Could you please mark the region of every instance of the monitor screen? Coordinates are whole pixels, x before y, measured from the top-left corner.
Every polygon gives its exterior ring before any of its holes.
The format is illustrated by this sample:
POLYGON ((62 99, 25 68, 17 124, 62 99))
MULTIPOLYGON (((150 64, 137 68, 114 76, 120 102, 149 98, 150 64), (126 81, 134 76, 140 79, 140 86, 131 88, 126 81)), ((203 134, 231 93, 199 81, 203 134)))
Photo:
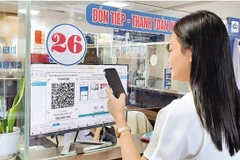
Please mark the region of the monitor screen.
POLYGON ((127 94, 127 86, 128 80, 127 76, 128 70, 128 65, 86 65, 64 66, 56 64, 31 64, 31 107, 30 136, 42 135, 46 135, 58 132, 69 132, 82 129, 106 125, 115 123, 113 117, 109 114, 107 106, 107 95, 104 88, 108 85, 103 70, 106 68, 116 68, 120 77, 122 83, 127 94))

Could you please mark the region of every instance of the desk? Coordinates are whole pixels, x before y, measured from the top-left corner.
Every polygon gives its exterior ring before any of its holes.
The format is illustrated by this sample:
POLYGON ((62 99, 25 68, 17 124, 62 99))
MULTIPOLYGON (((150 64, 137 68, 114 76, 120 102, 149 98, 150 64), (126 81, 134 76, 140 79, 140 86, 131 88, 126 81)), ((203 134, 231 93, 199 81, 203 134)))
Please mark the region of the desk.
MULTIPOLYGON (((53 157, 57 157, 58 155, 58 158, 53 158, 56 160, 80 160, 78 159, 85 160, 121 160, 121 151, 120 147, 116 148, 111 148, 104 150, 96 152, 85 154, 76 155, 67 157, 59 157, 62 149, 62 147, 57 147, 59 148, 52 148, 39 151, 31 151, 29 157, 30 155, 29 159, 44 159, 53 157)), ((133 135, 133 138, 138 150, 140 154, 142 154, 146 148, 148 144, 148 143, 140 141, 140 136, 141 138, 142 134, 135 134, 137 135, 133 135)))
POLYGON ((154 123, 156 119, 158 112, 160 109, 160 107, 157 112, 156 109, 153 110, 145 108, 141 108, 133 106, 128 106, 128 111, 134 110, 142 112, 146 115, 149 121, 154 123))
MULTIPOLYGON (((184 93, 180 93, 167 90, 156 89, 150 88, 141 87, 133 86, 129 86, 128 89, 129 95, 133 94, 131 97, 134 97, 134 102, 132 99, 131 101, 131 105, 146 109, 151 108, 162 108, 166 106, 170 103, 175 99, 180 98, 184 95, 184 93)), ((130 96, 128 97, 130 98, 130 96)))

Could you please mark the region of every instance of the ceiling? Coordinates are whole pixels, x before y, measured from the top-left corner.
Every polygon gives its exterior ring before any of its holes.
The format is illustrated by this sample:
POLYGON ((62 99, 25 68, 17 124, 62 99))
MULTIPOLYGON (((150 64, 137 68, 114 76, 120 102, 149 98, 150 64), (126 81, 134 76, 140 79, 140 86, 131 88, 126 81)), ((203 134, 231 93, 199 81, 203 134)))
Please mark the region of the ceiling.
MULTIPOLYGON (((208 10, 212 11, 224 19, 230 16, 233 17, 240 17, 239 7, 240 5, 240 1, 124 1, 124 3, 128 3, 130 5, 123 8, 128 9, 135 10, 168 16, 177 17, 179 18, 191 12, 204 9, 204 10, 208 10)), ((93 3, 97 3, 101 4, 107 1, 32 1, 32 9, 36 9, 42 12, 36 16, 43 17, 54 18, 67 19, 71 19, 81 21, 85 21, 85 11, 86 7, 89 2, 93 3)), ((2 2, 1 0, 0 5, 0 12, 9 13, 17 13, 18 8, 21 8, 21 6, 24 2, 17 2, 12 2, 8 1, 2 2)))
MULTIPOLYGON (((171 2, 165 1, 166 2, 149 1, 145 4, 149 4, 155 6, 161 7, 172 10, 184 12, 193 12, 199 10, 207 10, 211 11, 215 13, 219 16, 224 19, 230 16, 240 18, 240 13, 239 9, 240 5, 240 1, 229 1, 225 0, 225 1, 184 1, 178 1, 177 3, 172 1, 171 2)), ((145 3, 142 1, 140 1, 141 4, 145 3)), ((157 13, 158 13, 158 11, 154 12, 157 13)))

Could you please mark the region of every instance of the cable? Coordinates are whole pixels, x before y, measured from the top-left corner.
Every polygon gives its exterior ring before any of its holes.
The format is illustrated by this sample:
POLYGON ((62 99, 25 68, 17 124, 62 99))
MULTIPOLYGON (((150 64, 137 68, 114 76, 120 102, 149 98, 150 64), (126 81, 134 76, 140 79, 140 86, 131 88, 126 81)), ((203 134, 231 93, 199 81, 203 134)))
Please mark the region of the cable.
POLYGON ((58 136, 56 134, 55 138, 57 143, 56 145, 56 149, 59 145, 58 136))
POLYGON ((79 131, 79 129, 76 133, 74 140, 74 142, 76 142, 78 135, 79 131))

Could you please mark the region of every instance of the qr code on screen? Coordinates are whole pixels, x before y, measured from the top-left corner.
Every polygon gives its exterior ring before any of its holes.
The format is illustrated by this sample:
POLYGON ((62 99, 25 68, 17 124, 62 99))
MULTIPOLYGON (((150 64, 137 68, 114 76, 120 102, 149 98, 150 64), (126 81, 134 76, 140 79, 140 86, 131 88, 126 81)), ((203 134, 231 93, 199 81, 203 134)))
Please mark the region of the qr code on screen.
POLYGON ((52 83, 51 87, 51 109, 55 109, 64 108, 72 107, 74 106, 75 98, 75 83, 52 83))

